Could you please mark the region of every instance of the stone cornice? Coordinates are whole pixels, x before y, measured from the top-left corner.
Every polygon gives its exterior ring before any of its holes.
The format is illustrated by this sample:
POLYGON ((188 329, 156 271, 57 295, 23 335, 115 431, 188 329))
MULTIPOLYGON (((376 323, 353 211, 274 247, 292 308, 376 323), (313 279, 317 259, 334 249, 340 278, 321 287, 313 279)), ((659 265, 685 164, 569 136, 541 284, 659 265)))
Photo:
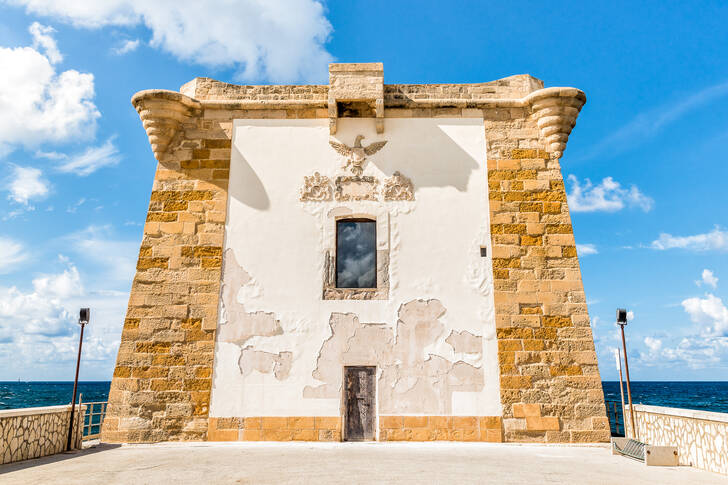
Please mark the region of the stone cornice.
MULTIPOLYGON (((540 135, 546 145, 546 150, 556 158, 561 157, 580 110, 586 101, 586 95, 578 89, 565 87, 555 87, 538 89, 520 98, 492 98, 470 99, 437 97, 437 92, 427 93, 427 85, 422 85, 421 91, 432 96, 419 98, 384 99, 384 109, 425 109, 449 108, 472 109, 526 108, 536 120, 540 135)), ((140 115, 155 156, 159 160, 180 128, 182 122, 200 114, 205 110, 271 110, 329 108, 329 101, 318 96, 308 99, 296 99, 296 94, 284 92, 287 86, 281 86, 280 99, 225 99, 197 100, 178 92, 163 90, 144 90, 133 96, 132 103, 140 115)), ((451 87, 468 86, 452 84, 451 87)))
POLYGON ((170 142, 178 132, 182 122, 193 117, 201 112, 201 103, 180 93, 166 90, 144 90, 135 94, 131 100, 141 119, 156 159, 159 161, 168 148, 170 142))

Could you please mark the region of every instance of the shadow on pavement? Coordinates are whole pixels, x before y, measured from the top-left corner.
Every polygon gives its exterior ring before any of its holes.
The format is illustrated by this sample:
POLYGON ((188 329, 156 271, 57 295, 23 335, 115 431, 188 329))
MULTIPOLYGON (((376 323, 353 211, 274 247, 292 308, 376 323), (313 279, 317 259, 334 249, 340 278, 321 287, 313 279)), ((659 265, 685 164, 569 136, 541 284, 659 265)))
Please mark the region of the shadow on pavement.
POLYGON ((42 457, 1 465, 0 466, 0 476, 4 474, 38 466, 59 462, 84 456, 90 455, 120 447, 122 445, 116 444, 106 444, 102 443, 82 450, 76 450, 69 452, 64 452, 42 457))

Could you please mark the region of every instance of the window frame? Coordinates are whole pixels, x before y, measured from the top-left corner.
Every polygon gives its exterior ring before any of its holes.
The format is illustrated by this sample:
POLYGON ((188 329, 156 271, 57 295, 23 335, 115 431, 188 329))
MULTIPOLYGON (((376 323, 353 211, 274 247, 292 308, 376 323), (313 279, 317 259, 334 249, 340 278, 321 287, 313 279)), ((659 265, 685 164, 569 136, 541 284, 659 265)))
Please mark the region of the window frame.
POLYGON ((389 235, 389 213, 383 208, 379 207, 369 211, 356 211, 342 205, 325 212, 322 219, 323 239, 322 296, 322 300, 389 300, 390 277, 389 272, 390 258, 389 235), (375 229, 376 243, 375 242, 376 288, 337 288, 336 262, 337 240, 338 236, 337 221, 342 220, 355 220, 362 219, 376 223, 375 229))

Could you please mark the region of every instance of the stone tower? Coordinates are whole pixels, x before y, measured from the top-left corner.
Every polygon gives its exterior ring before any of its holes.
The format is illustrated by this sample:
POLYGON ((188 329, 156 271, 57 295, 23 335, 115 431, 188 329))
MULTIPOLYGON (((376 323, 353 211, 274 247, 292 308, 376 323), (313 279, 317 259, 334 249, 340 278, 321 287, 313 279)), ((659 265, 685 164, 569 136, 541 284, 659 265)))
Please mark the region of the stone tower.
POLYGON ((541 81, 524 74, 485 83, 412 85, 383 84, 383 64, 330 64, 328 85, 242 86, 197 77, 177 91, 145 90, 132 97, 158 164, 103 428, 104 442, 151 442, 169 440, 429 440, 581 442, 607 441, 610 432, 559 160, 586 97, 575 88, 544 88, 541 81))

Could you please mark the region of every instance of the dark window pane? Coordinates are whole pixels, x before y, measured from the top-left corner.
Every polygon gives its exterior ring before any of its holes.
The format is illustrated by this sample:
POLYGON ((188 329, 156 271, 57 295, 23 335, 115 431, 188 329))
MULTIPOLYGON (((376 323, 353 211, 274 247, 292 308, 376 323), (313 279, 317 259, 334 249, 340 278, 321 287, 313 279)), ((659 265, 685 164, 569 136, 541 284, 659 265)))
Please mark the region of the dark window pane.
POLYGON ((368 220, 339 220, 337 224, 337 239, 336 272, 337 288, 376 288, 376 225, 374 221, 368 220))

